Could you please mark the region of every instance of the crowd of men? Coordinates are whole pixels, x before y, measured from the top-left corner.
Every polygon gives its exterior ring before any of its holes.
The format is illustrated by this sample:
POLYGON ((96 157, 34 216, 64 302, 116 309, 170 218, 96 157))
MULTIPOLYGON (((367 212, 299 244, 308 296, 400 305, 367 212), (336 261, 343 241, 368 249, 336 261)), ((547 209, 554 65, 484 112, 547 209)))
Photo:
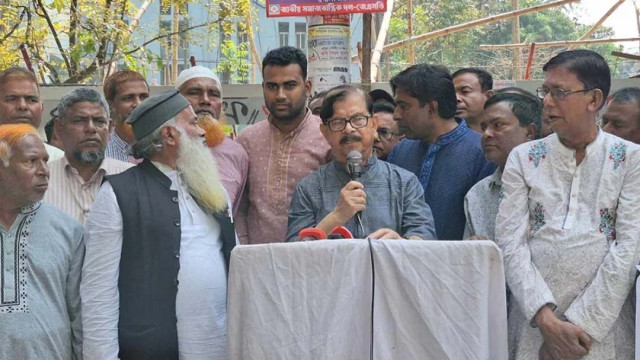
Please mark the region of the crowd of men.
POLYGON ((180 72, 174 89, 151 97, 144 76, 128 69, 107 77, 102 93, 91 88, 76 88, 62 97, 46 127, 47 143, 37 134, 43 119, 43 105, 35 75, 17 66, 0 73, 0 359, 226 359, 226 310, 227 278, 233 246, 300 240, 300 232, 311 227, 327 234, 341 227, 358 239, 458 240, 493 239, 503 252, 508 291, 509 358, 514 359, 634 359, 635 311, 632 290, 640 255, 640 181, 640 88, 623 88, 610 96, 611 74, 603 57, 589 50, 571 50, 556 55, 544 65, 544 81, 534 94, 519 88, 493 89, 492 75, 479 68, 464 68, 452 73, 440 65, 412 65, 389 80, 393 95, 379 88, 368 93, 355 86, 339 86, 311 97, 305 53, 290 46, 272 50, 263 58, 262 87, 268 118, 244 129, 234 141, 224 133, 223 88, 215 72, 197 65, 180 72))

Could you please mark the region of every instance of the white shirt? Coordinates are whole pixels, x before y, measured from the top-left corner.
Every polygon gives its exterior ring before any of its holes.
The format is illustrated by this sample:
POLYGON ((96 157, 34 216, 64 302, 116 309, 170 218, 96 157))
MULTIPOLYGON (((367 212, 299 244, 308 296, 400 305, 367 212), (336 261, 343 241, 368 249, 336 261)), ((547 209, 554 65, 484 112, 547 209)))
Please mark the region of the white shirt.
MULTIPOLYGON (((226 359, 226 275, 219 224, 212 216, 208 216, 197 204, 176 171, 154 163, 171 181, 171 189, 178 192, 181 221, 180 268, 178 275, 179 284, 176 300, 176 308, 179 355, 181 360, 200 359, 226 359)), ((83 312, 84 358, 89 359, 116 359, 119 350, 118 337, 119 300, 118 285, 119 267, 122 244, 122 217, 113 188, 106 181, 99 191, 96 200, 87 218, 87 245, 81 289, 83 312)))
POLYGON ((546 304, 553 304, 558 317, 564 317, 581 328, 595 340, 588 359, 622 358, 613 350, 617 340, 610 330, 618 318, 620 310, 632 287, 639 258, 640 222, 640 146, 600 131, 596 139, 586 147, 584 160, 576 167, 575 151, 562 145, 556 134, 516 147, 509 156, 502 178, 504 195, 496 221, 496 241, 503 250, 507 282, 516 302, 509 318, 510 333, 515 359, 536 359, 542 340, 539 330, 530 326, 538 310, 546 304))

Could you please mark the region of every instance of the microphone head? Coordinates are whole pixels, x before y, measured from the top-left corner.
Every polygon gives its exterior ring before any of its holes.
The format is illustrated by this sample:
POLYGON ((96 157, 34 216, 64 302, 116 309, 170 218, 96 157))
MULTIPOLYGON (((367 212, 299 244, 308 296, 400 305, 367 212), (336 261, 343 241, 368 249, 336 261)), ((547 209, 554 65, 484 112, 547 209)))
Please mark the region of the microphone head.
POLYGON ((356 180, 360 177, 361 173, 362 156, 360 152, 356 150, 351 150, 347 155, 347 168, 351 176, 352 180, 356 180))

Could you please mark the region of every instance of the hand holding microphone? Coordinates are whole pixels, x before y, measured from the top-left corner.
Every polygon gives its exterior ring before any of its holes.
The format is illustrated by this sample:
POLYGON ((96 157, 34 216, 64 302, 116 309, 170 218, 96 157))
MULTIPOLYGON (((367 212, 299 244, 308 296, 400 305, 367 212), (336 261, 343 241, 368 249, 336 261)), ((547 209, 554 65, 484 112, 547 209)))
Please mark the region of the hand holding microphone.
POLYGON ((359 212, 363 211, 366 206, 366 194, 362 183, 355 181, 351 181, 341 189, 339 199, 334 211, 341 223, 344 224, 359 212))

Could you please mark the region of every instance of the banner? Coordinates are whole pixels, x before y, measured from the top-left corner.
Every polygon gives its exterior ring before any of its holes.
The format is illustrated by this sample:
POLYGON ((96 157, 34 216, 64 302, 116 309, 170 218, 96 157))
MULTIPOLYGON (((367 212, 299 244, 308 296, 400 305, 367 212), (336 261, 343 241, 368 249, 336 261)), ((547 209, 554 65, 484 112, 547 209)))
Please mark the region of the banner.
POLYGON ((386 0, 266 0, 267 17, 307 16, 324 15, 385 12, 387 8, 386 0))

